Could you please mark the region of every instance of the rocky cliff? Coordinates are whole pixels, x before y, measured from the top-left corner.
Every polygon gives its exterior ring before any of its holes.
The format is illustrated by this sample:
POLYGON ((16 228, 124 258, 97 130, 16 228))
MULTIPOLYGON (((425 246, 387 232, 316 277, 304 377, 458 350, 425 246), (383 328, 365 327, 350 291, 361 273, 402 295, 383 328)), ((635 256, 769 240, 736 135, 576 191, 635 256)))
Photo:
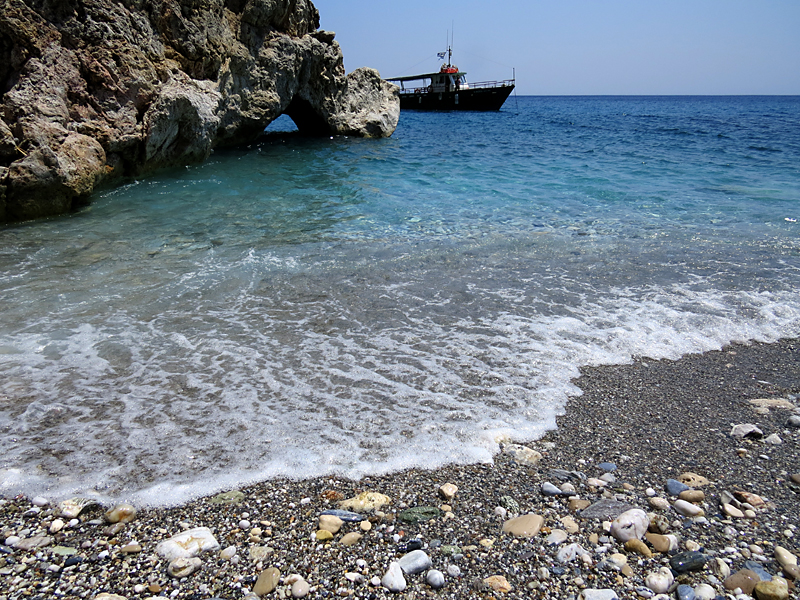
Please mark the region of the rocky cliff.
POLYGON ((252 142, 272 120, 284 113, 290 115, 302 132, 314 135, 390 136, 400 115, 397 88, 383 81, 375 70, 362 68, 345 76, 342 53, 333 33, 319 30, 319 12, 308 0, 0 0, 0 223, 63 213, 82 203, 102 179, 142 174, 154 169, 204 160, 215 147, 252 142))

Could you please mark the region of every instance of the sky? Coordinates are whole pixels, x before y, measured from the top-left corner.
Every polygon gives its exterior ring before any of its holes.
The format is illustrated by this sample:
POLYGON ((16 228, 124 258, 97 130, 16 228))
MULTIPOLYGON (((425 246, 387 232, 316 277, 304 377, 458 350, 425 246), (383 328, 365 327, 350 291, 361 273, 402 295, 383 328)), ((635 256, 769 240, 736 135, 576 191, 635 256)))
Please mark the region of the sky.
POLYGON ((435 0, 313 0, 320 12, 321 28, 334 32, 343 52, 347 73, 361 66, 376 67, 384 78, 438 71, 437 53, 446 50, 448 34, 453 33, 453 62, 473 82, 511 78, 515 72, 519 95, 665 95, 800 94, 800 0, 495 0, 491 2, 435 0))

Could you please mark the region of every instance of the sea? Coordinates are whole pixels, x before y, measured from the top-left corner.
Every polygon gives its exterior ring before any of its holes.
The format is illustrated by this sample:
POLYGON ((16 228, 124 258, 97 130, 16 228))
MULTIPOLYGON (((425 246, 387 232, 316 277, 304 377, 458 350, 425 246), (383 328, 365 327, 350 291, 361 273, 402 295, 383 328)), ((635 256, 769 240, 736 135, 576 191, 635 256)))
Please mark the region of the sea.
POLYGON ((531 442, 556 426, 582 367, 629 363, 637 357, 673 359, 739 342, 770 342, 800 335, 800 97, 510 97, 498 113, 401 113, 397 131, 388 139, 299 137, 287 116, 276 121, 261 140, 247 147, 217 151, 204 163, 166 171, 97 192, 89 205, 67 216, 0 227, 0 493, 124 500, 159 507, 273 478, 359 478, 407 469, 491 461, 503 442, 531 442))

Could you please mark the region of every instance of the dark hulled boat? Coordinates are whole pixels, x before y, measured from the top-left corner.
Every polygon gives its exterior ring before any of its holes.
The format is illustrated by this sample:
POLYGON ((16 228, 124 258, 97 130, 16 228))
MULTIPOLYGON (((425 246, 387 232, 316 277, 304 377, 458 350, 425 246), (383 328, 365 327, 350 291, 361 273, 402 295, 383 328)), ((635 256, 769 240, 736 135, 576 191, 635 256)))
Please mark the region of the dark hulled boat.
POLYGON ((402 110, 451 111, 455 110, 476 111, 495 111, 500 109, 515 87, 515 79, 474 83, 467 83, 466 74, 450 63, 452 52, 448 48, 448 62, 442 66, 438 72, 393 78, 386 80, 400 85, 400 105, 402 110))

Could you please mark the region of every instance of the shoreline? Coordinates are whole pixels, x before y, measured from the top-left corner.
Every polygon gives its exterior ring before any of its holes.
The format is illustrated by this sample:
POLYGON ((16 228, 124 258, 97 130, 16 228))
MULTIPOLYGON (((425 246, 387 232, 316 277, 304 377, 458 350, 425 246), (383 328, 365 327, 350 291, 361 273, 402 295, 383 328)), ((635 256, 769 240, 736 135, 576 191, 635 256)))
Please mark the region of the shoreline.
POLYGON ((330 477, 302 480, 271 480, 240 489, 244 496, 239 504, 214 504, 206 497, 172 508, 140 510, 131 524, 109 528, 99 508, 87 509, 73 525, 51 532, 58 517, 54 506, 35 507, 23 497, 0 499, 0 543, 11 538, 50 537, 48 545, 32 550, 0 545, 0 600, 22 597, 93 598, 103 591, 129 598, 244 598, 256 584, 259 574, 271 566, 280 570, 281 582, 267 597, 291 596, 287 577, 299 573, 310 585, 309 597, 399 597, 369 580, 382 577, 407 540, 418 537, 433 564, 445 577, 444 587, 434 592, 423 574, 405 575, 408 586, 401 597, 486 598, 578 597, 582 589, 613 590, 619 598, 644 598, 646 577, 669 563, 670 552, 658 553, 649 542, 650 557, 625 548, 602 528, 602 519, 583 518, 565 498, 543 495, 542 483, 560 485, 555 468, 597 479, 606 472, 596 466, 604 461, 616 465, 605 488, 577 478, 569 481, 579 499, 594 503, 606 496, 666 517, 666 534, 680 537, 679 550, 695 549, 710 557, 702 569, 680 574, 677 580, 692 586, 710 585, 718 595, 724 593, 722 560, 734 574, 751 558, 775 576, 783 570, 774 560, 775 545, 800 555, 798 504, 800 489, 790 478, 800 470, 795 458, 800 430, 786 425, 800 402, 800 339, 789 339, 771 343, 740 344, 675 360, 636 359, 629 365, 584 368, 575 383, 584 393, 569 399, 556 429, 526 446, 543 456, 536 466, 515 461, 508 452, 497 455, 493 464, 454 465, 426 471, 416 469, 353 481, 330 477), (235 547, 234 560, 219 557, 219 550, 201 554, 201 570, 182 579, 167 575, 167 560, 156 555, 156 545, 184 529, 208 526, 221 548, 235 547), (346 523, 328 543, 313 539, 319 513, 365 490, 389 495, 392 504, 365 515, 366 524, 346 523), (675 499, 665 491, 665 483, 689 471, 709 479, 696 506, 706 514, 700 519, 654 508, 647 488, 672 505, 675 499), (546 529, 567 531, 566 541, 550 546, 544 533, 529 538, 503 534, 500 526, 516 512, 541 514, 546 529), (720 512, 720 495, 740 489, 769 501, 751 517, 735 518, 720 512), (446 505, 441 517, 411 525, 397 519, 405 507, 446 505), (730 435, 733 424, 754 423, 764 432, 762 440, 738 439, 730 435), (796 408, 770 408, 766 413, 748 401, 762 398, 789 400, 796 408), (586 553, 561 563, 559 552, 575 543, 586 553), (603 560, 616 553, 625 556, 627 571, 608 567, 603 560), (443 501, 437 491, 446 482, 459 487, 454 499, 443 501), (512 589, 493 589, 486 579, 502 575, 512 589), (347 532, 364 536, 349 547, 340 541, 347 532), (53 548, 72 548, 73 554, 56 554, 53 548), (772 433, 782 441, 776 444, 765 441, 772 433), (567 516, 577 525, 577 531, 563 522, 567 516), (458 546, 455 557, 444 548, 458 546))

